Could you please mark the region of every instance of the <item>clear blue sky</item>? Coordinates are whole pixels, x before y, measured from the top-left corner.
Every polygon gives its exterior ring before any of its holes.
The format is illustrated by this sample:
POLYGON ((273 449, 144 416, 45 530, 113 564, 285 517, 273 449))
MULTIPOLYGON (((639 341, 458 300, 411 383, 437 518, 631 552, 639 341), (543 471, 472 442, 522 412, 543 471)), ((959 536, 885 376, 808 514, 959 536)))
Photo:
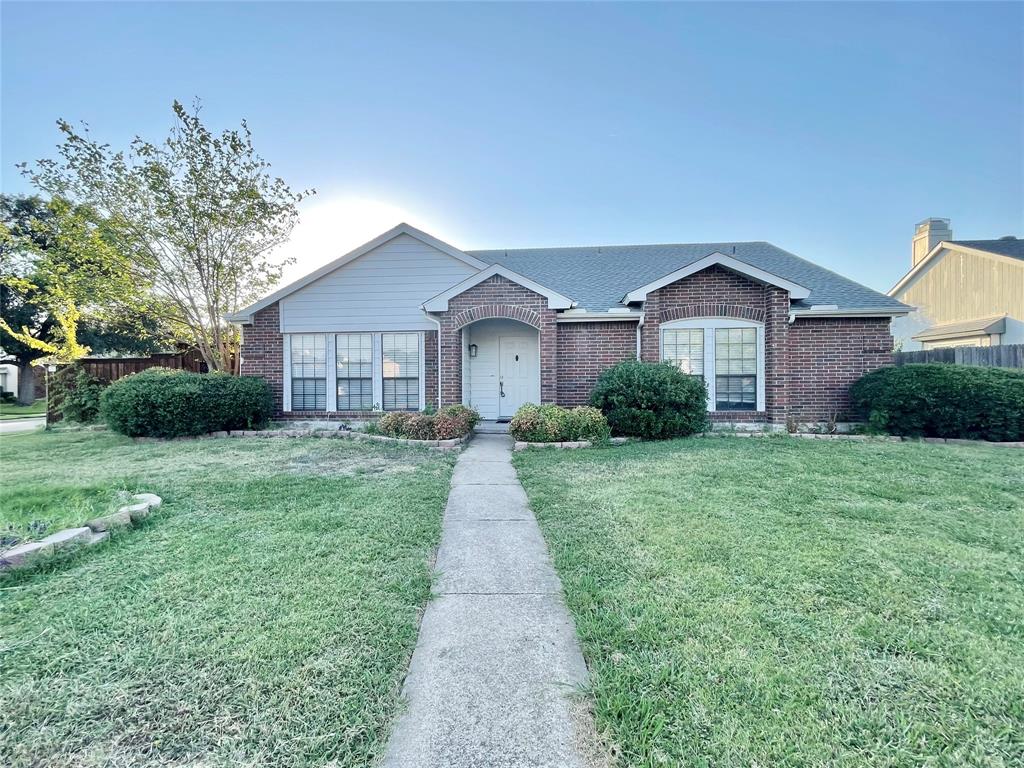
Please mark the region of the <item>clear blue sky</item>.
MULTIPOLYGON (((319 204, 364 199, 392 206, 461 248, 765 239, 884 291, 908 268, 912 225, 926 216, 951 217, 957 238, 1024 235, 1024 7, 1020 4, 945 3, 441 5, 24 3, 2 3, 2 180, 4 192, 27 190, 13 164, 54 154, 56 117, 89 122, 95 135, 121 147, 135 134, 159 139, 170 125, 170 102, 202 97, 207 122, 218 129, 248 119, 258 149, 294 188, 317 187, 319 204)), ((321 238, 303 258, 307 269, 338 255, 321 213, 321 238)), ((338 247, 349 247, 351 220, 334 207, 338 247)))

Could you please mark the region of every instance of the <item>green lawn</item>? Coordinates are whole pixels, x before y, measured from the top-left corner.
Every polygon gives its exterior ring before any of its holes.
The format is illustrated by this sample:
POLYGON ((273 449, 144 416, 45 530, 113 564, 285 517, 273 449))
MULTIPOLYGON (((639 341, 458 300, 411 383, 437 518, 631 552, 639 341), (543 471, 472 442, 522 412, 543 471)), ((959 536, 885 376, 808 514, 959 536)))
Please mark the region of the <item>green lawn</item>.
POLYGON ((628 766, 1017 766, 1024 765, 1024 451, 969 446, 806 441, 782 437, 766 439, 695 439, 585 451, 530 451, 515 455, 517 467, 553 554, 592 672, 597 724, 628 766))
POLYGON ((16 419, 25 418, 37 417, 46 415, 46 399, 38 399, 33 404, 28 406, 5 403, 0 403, 0 420, 16 419))
POLYGON ((40 519, 67 522, 113 489, 145 489, 164 497, 164 506, 137 528, 119 533, 109 543, 0 580, 0 766, 365 766, 381 754, 430 586, 430 558, 436 545, 454 457, 423 449, 328 439, 215 440, 145 443, 94 433, 4 435, 2 448, 5 473, 0 510, 32 508, 40 519))

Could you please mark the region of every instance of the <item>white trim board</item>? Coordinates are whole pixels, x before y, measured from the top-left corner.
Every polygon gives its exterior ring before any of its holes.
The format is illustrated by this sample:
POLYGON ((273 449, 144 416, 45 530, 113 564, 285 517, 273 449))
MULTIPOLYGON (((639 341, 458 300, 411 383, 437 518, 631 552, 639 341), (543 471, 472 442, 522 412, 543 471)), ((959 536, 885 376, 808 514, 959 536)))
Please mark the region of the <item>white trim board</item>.
POLYGON ((440 240, 405 223, 399 225, 288 285, 279 289, 273 293, 253 304, 225 317, 228 322, 243 323, 251 322, 251 315, 287 296, 401 235, 406 235, 422 242, 476 269, 485 269, 489 264, 467 254, 440 240))
POLYGON ((623 304, 645 301, 649 293, 715 265, 719 265, 761 283, 772 285, 788 291, 792 300, 806 299, 810 294, 809 289, 794 282, 756 267, 731 256, 716 252, 672 272, 652 282, 628 292, 622 300, 623 304))
POLYGON ((422 308, 428 312, 442 312, 448 310, 449 300, 492 277, 497 276, 503 277, 546 298, 549 309, 569 309, 576 305, 573 300, 499 264, 494 264, 424 302, 422 308))

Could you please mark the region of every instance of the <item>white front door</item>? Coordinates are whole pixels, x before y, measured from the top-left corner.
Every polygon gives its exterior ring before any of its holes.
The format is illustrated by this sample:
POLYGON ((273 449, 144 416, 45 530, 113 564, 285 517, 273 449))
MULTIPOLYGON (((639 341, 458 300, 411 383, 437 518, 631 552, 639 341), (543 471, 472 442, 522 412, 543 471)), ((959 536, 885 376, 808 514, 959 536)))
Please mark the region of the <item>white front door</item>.
POLYGON ((499 418, 506 419, 512 417, 520 406, 529 402, 539 402, 539 388, 537 348, 530 338, 501 336, 499 340, 499 418))

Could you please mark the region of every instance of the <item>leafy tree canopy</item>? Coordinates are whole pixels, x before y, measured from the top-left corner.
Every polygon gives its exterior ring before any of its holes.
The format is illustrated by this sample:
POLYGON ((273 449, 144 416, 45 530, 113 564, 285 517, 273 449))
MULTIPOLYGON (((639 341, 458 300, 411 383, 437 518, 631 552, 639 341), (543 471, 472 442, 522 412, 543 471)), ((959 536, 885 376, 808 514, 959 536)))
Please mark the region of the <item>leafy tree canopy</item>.
POLYGON ((270 175, 270 165, 255 152, 247 124, 215 134, 201 122, 198 104, 190 111, 176 101, 173 106, 176 123, 165 140, 155 143, 136 137, 127 151, 116 151, 92 138, 87 126, 76 128, 64 120, 57 122, 63 137, 58 158, 21 166, 24 174, 42 191, 81 202, 105 217, 116 249, 126 257, 128 271, 139 284, 152 286, 160 310, 175 332, 187 337, 198 346, 211 370, 227 370, 239 344, 236 330, 222 318, 263 295, 279 281, 283 264, 270 260, 271 251, 287 239, 298 218, 297 203, 313 191, 293 192, 281 179, 270 175))

